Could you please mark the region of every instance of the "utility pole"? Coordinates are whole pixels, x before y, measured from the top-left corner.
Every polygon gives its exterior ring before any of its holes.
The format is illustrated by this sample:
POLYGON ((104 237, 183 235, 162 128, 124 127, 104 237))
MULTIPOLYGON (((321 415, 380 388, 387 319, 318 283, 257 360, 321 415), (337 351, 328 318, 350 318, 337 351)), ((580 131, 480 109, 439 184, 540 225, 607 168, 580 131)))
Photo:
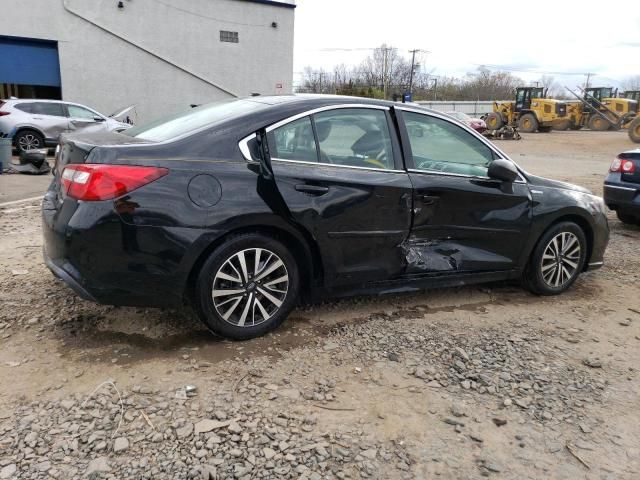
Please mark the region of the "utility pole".
POLYGON ((586 77, 585 89, 588 89, 589 87, 590 78, 592 74, 593 73, 588 73, 587 72, 586 77))
POLYGON ((437 77, 433 79, 433 100, 436 101, 437 99, 437 85, 438 81, 437 77))
POLYGON ((413 79, 414 74, 415 62, 415 57, 416 53, 422 51, 418 49, 414 49, 409 51, 412 55, 411 66, 409 84, 409 92, 411 95, 412 91, 413 79))

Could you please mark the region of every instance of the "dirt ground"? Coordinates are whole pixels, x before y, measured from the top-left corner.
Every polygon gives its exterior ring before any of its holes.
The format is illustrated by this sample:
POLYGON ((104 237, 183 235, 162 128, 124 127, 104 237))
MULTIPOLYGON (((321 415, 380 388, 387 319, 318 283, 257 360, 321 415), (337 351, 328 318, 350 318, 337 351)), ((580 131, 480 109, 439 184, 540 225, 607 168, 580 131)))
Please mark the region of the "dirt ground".
MULTIPOLYGON (((603 269, 583 275, 568 293, 554 298, 538 298, 515 285, 501 284, 329 302, 297 309, 279 330, 263 338, 240 343, 218 340, 205 331, 189 311, 122 308, 95 305, 81 300, 48 272, 41 260, 41 236, 38 202, 0 207, 0 478, 375 478, 640 479, 640 228, 623 225, 610 213, 611 238, 603 269)), ((497 144, 529 172, 579 184, 600 195, 607 168, 617 153, 634 147, 624 132, 554 132, 526 135, 522 141, 502 141, 497 144)))

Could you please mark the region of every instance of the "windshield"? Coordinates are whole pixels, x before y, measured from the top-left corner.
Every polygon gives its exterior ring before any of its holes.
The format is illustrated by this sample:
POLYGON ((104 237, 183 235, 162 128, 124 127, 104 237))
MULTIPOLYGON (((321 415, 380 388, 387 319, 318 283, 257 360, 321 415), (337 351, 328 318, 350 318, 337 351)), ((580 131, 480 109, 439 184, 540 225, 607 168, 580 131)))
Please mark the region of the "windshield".
POLYGON ((208 126, 212 126, 230 117, 249 113, 264 108, 264 104, 248 100, 233 100, 211 103, 143 125, 128 129, 124 134, 134 137, 154 141, 167 141, 208 126))

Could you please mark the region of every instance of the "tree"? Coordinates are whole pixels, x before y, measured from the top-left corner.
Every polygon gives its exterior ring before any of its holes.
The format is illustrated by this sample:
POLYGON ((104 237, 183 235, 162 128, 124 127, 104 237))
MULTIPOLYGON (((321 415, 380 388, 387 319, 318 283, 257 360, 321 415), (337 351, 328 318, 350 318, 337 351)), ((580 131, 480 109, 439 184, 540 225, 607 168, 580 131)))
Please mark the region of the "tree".
POLYGON ((625 79, 622 83, 622 87, 627 91, 632 91, 630 90, 636 91, 640 90, 640 75, 633 75, 635 76, 630 76, 625 79))
POLYGON ((564 89, 562 87, 559 83, 555 81, 555 77, 548 75, 542 75, 538 81, 539 85, 547 89, 547 98, 563 98, 565 95, 564 89))

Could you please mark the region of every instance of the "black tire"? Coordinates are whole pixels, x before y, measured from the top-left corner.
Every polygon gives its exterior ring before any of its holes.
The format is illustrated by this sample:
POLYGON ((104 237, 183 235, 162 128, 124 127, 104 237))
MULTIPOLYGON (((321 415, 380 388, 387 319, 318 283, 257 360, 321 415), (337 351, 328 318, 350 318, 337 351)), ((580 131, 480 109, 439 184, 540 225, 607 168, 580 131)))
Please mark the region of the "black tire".
POLYGON ((586 259, 587 243, 584 231, 576 224, 572 222, 562 222, 552 226, 542 235, 532 253, 529 263, 523 276, 525 286, 534 293, 540 295, 556 295, 565 291, 572 285, 583 270, 586 259), (580 248, 576 258, 573 245, 565 252, 560 255, 562 263, 559 269, 556 260, 551 260, 547 255, 554 250, 552 244, 554 239, 559 243, 558 237, 564 234, 572 235, 565 237, 568 245, 571 238, 576 240, 580 248), (566 270, 571 267, 571 276, 566 270), (571 262, 574 266, 563 262, 571 262))
POLYGON ((623 223, 632 225, 636 225, 640 224, 640 217, 638 217, 625 213, 616 210, 616 214, 619 220, 623 223))
POLYGON ((29 129, 25 129, 20 131, 15 135, 14 140, 15 146, 19 153, 25 152, 26 150, 45 148, 44 137, 40 133, 34 130, 29 129))
POLYGON ((636 143, 640 143, 640 116, 638 116, 629 124, 628 129, 628 133, 629 137, 632 141, 636 143))
POLYGON ((299 275, 297 263, 289 249, 278 240, 259 233, 248 233, 232 237, 216 249, 205 262, 200 271, 196 280, 194 300, 195 308, 201 319, 210 330, 216 334, 234 340, 245 340, 263 335, 279 326, 295 306, 298 298, 299 284, 299 275), (266 284, 286 275, 288 283, 286 290, 282 282, 274 284, 280 288, 277 293, 266 284), (261 278, 270 267, 276 264, 278 260, 282 262, 282 267, 278 267, 271 273, 261 278), (229 272, 244 282, 228 281, 229 272), (245 268, 241 268, 237 255, 241 255, 245 264, 245 268), (226 290, 236 292, 244 290, 244 294, 223 294, 226 290), (269 296, 279 301, 280 305, 276 307, 276 302, 269 300, 269 296), (215 298, 220 299, 214 301, 214 288, 218 294, 215 298), (235 307, 231 314, 227 314, 230 307, 235 307), (261 313, 261 309, 268 314, 268 318, 261 313), (253 266, 258 256, 258 267, 253 266), (273 260, 270 263, 265 257, 273 260), (223 315, 229 315, 227 320, 223 315), (258 255, 256 249, 261 250, 258 255))
POLYGON ((538 128, 539 124, 535 116, 531 113, 528 113, 521 116, 518 122, 518 126, 519 130, 526 133, 530 133, 535 132, 538 128))
POLYGON ((552 127, 550 126, 539 126, 538 129, 539 132, 542 133, 550 133, 552 129, 552 127))
POLYGON ((572 123, 568 120, 562 120, 553 124, 553 129, 559 131, 565 131, 569 129, 572 123))
POLYGON ((577 131, 582 129, 584 127, 581 125, 572 124, 570 128, 572 130, 577 131))
POLYGON ((485 121, 488 130, 497 130, 503 127, 505 123, 501 113, 497 112, 491 112, 486 116, 485 121))
POLYGON ((593 114, 589 120, 589 129, 595 131, 605 131, 610 128, 612 124, 607 120, 598 115, 593 114))

